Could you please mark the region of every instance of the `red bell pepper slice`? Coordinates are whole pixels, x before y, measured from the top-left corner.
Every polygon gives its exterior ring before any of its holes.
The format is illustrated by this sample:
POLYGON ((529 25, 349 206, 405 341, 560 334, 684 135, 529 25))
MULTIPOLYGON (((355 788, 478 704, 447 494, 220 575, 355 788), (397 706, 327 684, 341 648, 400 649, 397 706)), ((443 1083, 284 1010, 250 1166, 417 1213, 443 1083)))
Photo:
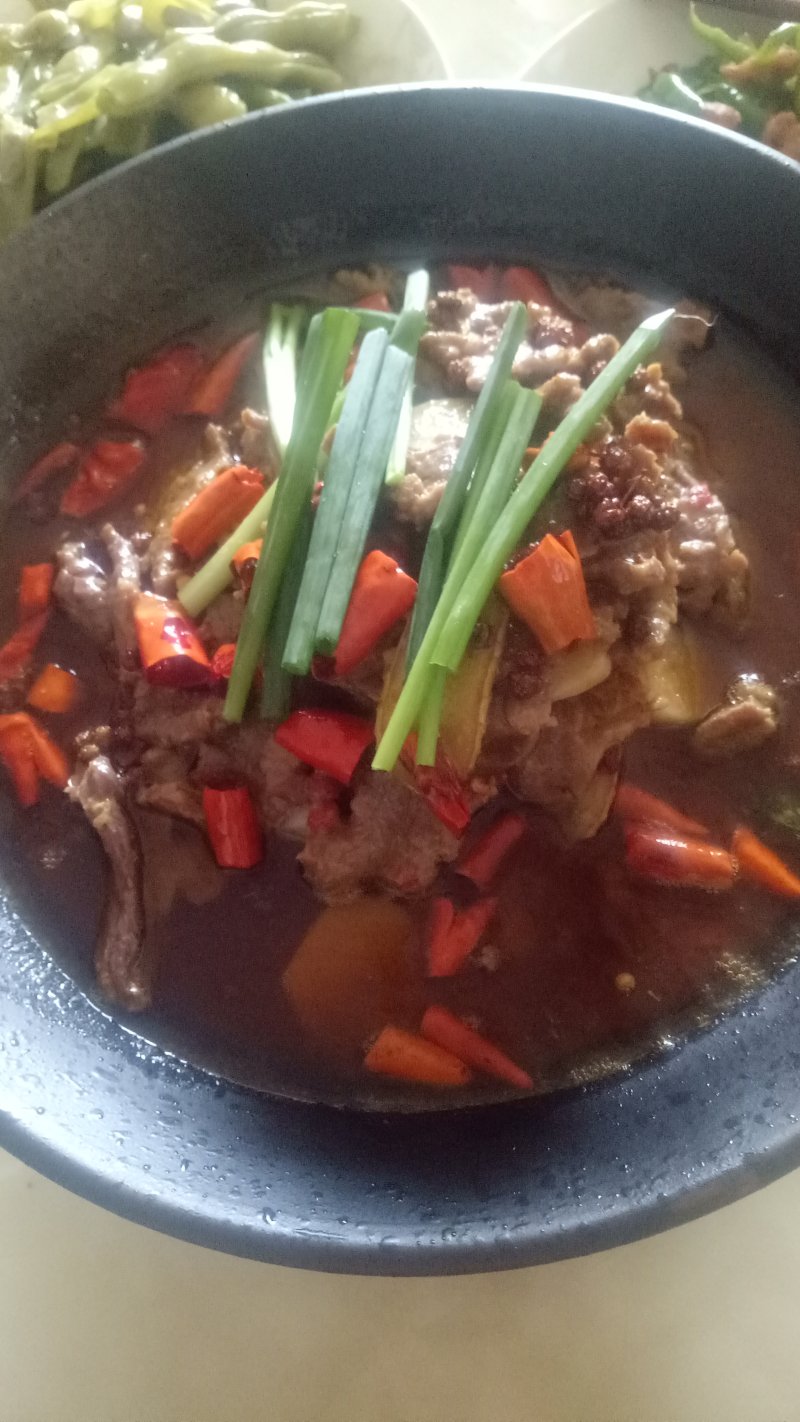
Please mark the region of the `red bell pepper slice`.
POLYGON ((334 658, 335 674, 341 676, 349 673, 365 659, 385 634, 402 618, 407 614, 414 602, 417 591, 417 582, 404 572, 395 560, 379 550, 374 550, 364 558, 357 573, 334 658))
POLYGON ((274 732, 276 742, 305 763, 325 773, 343 784, 349 784, 365 751, 374 740, 374 728, 371 722, 352 714, 318 709, 295 710, 274 732))
POLYGON ((184 406, 184 413, 203 415, 209 418, 222 418, 245 366, 259 343, 260 337, 257 331, 244 336, 227 348, 207 372, 201 376, 189 393, 184 406))
POLYGON ((371 1072, 393 1078, 444 1087, 463 1086, 473 1078, 469 1067, 448 1051, 421 1036, 391 1025, 384 1028, 364 1058, 364 1066, 371 1072))
POLYGON ((109 405, 107 413, 110 417, 149 434, 156 434, 171 417, 182 411, 190 389, 194 385, 205 365, 204 357, 198 348, 190 344, 179 344, 159 354, 143 366, 135 367, 127 372, 121 394, 109 405))
POLYGON ((448 923, 447 912, 441 907, 443 900, 434 900, 430 928, 427 975, 431 977, 445 977, 454 975, 464 964, 477 945, 495 913, 498 901, 494 898, 480 899, 468 908, 453 912, 452 920, 448 923))
POLYGON ((614 803, 614 814, 625 822, 669 829, 685 837, 708 837, 709 831, 706 826, 688 817, 671 805, 630 782, 621 782, 617 788, 614 803))
POLYGON ((29 665, 34 652, 48 622, 49 610, 46 610, 25 620, 0 649, 0 683, 26 671, 29 665))
POLYGON ((146 678, 151 684, 186 689, 212 686, 216 679, 212 666, 194 627, 178 605, 149 593, 142 593, 135 600, 133 607, 134 621, 141 660, 146 678))
POLYGON ((139 441, 98 439, 82 456, 77 474, 64 491, 59 506, 60 514, 73 517, 83 517, 95 513, 126 492, 135 480, 145 459, 145 450, 139 441))
POLYGON ((79 447, 74 443, 65 441, 58 444, 42 456, 30 466, 14 490, 11 502, 16 505, 37 490, 53 475, 64 471, 76 462, 80 453, 79 447))
POLYGON ((735 857, 722 848, 704 841, 681 838, 667 830, 652 830, 633 825, 625 831, 626 861, 630 870, 637 876, 665 886, 703 889, 709 891, 730 890, 735 880, 738 866, 735 857))
POLYGON ((260 862, 264 853, 262 833, 249 789, 242 786, 216 789, 207 785, 203 791, 203 809, 209 837, 217 863, 226 868, 248 869, 260 862))
POLYGON ((18 595, 18 607, 20 620, 24 621, 46 610, 49 606, 55 571, 54 564, 48 563, 24 565, 21 571, 18 595))
POLYGON ((550 654, 564 649, 577 640, 590 640, 597 636, 594 619, 588 599, 582 568, 571 533, 557 538, 548 533, 530 553, 499 579, 499 590, 518 617, 528 625, 538 638, 545 652, 550 654))
POLYGON ((431 1006, 425 1011, 420 1028, 422 1036, 448 1051, 474 1069, 496 1078, 522 1090, 531 1090, 534 1084, 532 1077, 515 1063, 501 1050, 442 1006, 431 1006))
POLYGON ((522 813, 508 812, 497 817, 488 828, 470 848, 457 867, 457 872, 468 878, 481 890, 488 888, 507 856, 525 834, 528 823, 522 813))

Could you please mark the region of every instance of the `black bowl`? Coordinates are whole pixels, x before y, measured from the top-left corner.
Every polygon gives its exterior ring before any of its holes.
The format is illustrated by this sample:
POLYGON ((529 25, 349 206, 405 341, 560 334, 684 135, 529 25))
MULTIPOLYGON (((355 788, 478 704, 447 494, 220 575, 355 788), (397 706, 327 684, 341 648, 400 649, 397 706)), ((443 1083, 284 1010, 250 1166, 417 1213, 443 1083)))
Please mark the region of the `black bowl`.
MULTIPOLYGON (((299 104, 178 142, 130 165, 50 209, 0 252, 0 452, 8 477, 60 430, 70 412, 90 407, 129 361, 251 284, 363 259, 486 255, 606 267, 643 284, 691 293, 730 313, 796 373, 800 316, 800 168, 754 144, 646 106, 554 90, 439 87, 361 93, 299 104)), ((222 1082, 142 1041, 128 1027, 97 1010, 54 963, 36 910, 8 887, 0 909, 0 1141, 29 1163, 94 1201, 182 1237, 257 1258, 327 1269, 414 1274, 486 1270, 559 1258, 625 1241, 711 1209, 782 1173, 800 1159, 800 968, 789 967, 755 1000, 651 1063, 601 1084, 525 1103, 431 1115, 369 1116, 273 1099, 222 1082)))

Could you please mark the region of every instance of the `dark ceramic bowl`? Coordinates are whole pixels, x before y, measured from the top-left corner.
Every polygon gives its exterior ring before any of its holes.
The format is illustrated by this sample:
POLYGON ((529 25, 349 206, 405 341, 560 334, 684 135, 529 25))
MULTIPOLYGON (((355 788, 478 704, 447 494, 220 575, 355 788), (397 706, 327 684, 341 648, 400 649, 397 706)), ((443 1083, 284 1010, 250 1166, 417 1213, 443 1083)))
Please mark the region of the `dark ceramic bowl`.
MULTIPOLYGON (((743 139, 642 105, 556 91, 442 87, 360 93, 287 107, 175 144, 130 165, 49 210, 0 252, 0 450, 4 475, 13 476, 76 409, 89 408, 130 360, 248 285, 363 259, 494 255, 501 259, 541 258, 613 270, 643 284, 691 293, 730 313, 796 374, 800 320, 800 168, 743 139)), ((57 1181, 124 1215, 191 1240, 257 1258, 317 1268, 407 1274, 476 1271, 555 1259, 626 1241, 719 1206, 781 1173, 800 1160, 800 967, 789 967, 757 998, 660 1058, 595 1086, 515 1105, 410 1116, 366 1115, 274 1099, 220 1081, 149 1045, 92 1005, 51 959, 45 919, 13 878, 6 825, 3 856, 6 896, 0 907, 0 1142, 57 1181)))

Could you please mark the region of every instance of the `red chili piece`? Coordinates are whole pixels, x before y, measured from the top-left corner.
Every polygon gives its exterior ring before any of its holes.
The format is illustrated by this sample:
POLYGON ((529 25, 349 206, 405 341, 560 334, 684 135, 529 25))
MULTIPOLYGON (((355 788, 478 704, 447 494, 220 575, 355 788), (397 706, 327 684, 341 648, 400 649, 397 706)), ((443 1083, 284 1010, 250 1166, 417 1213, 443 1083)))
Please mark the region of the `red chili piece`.
POLYGON ((516 1064, 496 1046, 443 1007, 431 1006, 426 1010, 421 1023, 421 1036, 450 1052, 470 1067, 524 1090, 531 1090, 534 1084, 530 1075, 516 1064))
POLYGON ((255 350, 260 340, 258 331, 243 337, 227 348, 210 369, 202 376, 189 393, 184 409, 185 413, 205 415, 209 418, 219 418, 223 416, 246 363, 255 350))
POLYGON ((395 560, 379 550, 374 550, 365 557, 358 570, 335 654, 335 674, 346 675, 363 661, 387 632, 408 613, 416 596, 417 582, 404 572, 395 560))
POLYGON ((149 434, 157 433, 170 418, 183 410, 191 386, 198 380, 205 363, 202 353, 192 344, 180 344, 160 354, 143 366, 132 368, 126 375, 121 395, 110 404, 107 412, 110 417, 149 434))
POLYGON ((83 455, 76 475, 64 491, 59 507, 61 514, 74 517, 82 517, 95 513, 126 492, 137 476, 145 457, 145 450, 139 441, 123 441, 99 439, 83 455))
POLYGON ((457 867, 457 872, 468 878, 480 889, 488 888, 506 857, 526 833, 527 823, 523 815, 515 812, 509 812, 498 817, 472 846, 457 867))
POLYGON ((447 925, 447 911, 441 906, 445 900, 434 900, 431 922, 431 934, 428 953, 428 977, 445 977, 454 975, 463 965, 478 944, 496 910, 497 900, 493 898, 479 900, 468 908, 458 911, 453 910, 452 919, 447 925))
POLYGON ((712 891, 729 890, 734 882, 738 866, 735 858, 721 847, 699 840, 683 839, 667 830, 648 830, 641 827, 630 827, 625 831, 626 861, 631 871, 638 876, 666 886, 696 888, 712 891))
POLYGON ((134 601, 134 620, 142 665, 147 680, 155 685, 185 689, 212 686, 216 678, 213 668, 192 624, 177 605, 153 594, 142 593, 134 601))
POLYGON ((55 570, 53 563, 27 564, 21 570, 18 594, 18 605, 19 617, 22 622, 46 610, 49 605, 55 570))
POLYGON ((80 453, 79 447, 71 442, 61 442, 48 451, 30 466, 18 484, 10 500, 14 504, 21 502, 38 489, 54 474, 62 472, 76 462, 80 453))
POLYGON ((275 741, 306 764, 324 772, 343 784, 349 783, 366 749, 374 741, 374 729, 372 723, 362 718, 346 713, 309 709, 294 711, 275 731, 275 741))
POLYGON ((242 786, 219 789, 206 786, 203 791, 203 808, 209 837, 216 860, 221 867, 245 869, 251 868, 263 858, 263 838, 249 789, 242 786))

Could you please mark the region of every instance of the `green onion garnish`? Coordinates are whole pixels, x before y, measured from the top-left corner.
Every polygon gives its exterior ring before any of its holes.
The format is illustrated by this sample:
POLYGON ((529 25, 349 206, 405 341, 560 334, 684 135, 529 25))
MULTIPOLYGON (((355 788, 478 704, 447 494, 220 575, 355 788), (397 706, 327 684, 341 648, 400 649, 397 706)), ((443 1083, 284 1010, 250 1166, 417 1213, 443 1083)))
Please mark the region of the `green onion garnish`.
MULTIPOLYGON (((455 558, 400 696, 373 758, 374 768, 391 772, 433 686, 435 666, 456 671, 483 607, 502 568, 568 460, 638 367, 657 347, 674 312, 670 309, 643 322, 555 430, 494 523, 483 520, 482 510, 489 486, 489 479, 455 558)), ((495 464, 503 453, 519 467, 526 446, 524 441, 514 446, 505 431, 495 464)))
POLYGON ((236 722, 241 720, 288 561, 292 555, 297 530, 312 495, 320 449, 328 423, 332 405, 340 384, 359 328, 355 317, 345 312, 329 309, 311 320, 299 376, 294 423, 283 464, 272 511, 245 612, 224 707, 225 720, 236 722))
MULTIPOLYGON (((400 482, 405 476, 413 413, 413 382, 410 382, 403 401, 397 432, 387 470, 386 483, 391 486, 400 482)), ((430 288, 430 277, 426 269, 419 269, 410 273, 406 281, 403 304, 403 311, 426 312, 430 288)))
POLYGON ((374 330, 365 337, 342 405, 327 469, 293 617, 283 656, 284 669, 302 676, 308 672, 314 654, 320 613, 336 555, 346 508, 371 405, 388 343, 388 336, 384 330, 374 330))
POLYGON ((283 457, 291 435, 296 397, 296 369, 298 341, 306 309, 298 305, 286 307, 276 303, 271 308, 263 349, 263 362, 267 407, 273 435, 279 452, 283 457))
POLYGON ((416 348, 425 318, 419 312, 406 312, 400 316, 385 354, 374 393, 349 492, 337 547, 317 626, 316 647, 325 654, 333 654, 337 644, 377 501, 380 494, 391 449, 396 433, 402 402, 414 368, 416 348))
POLYGON ((413 663, 442 590, 449 557, 476 464, 489 435, 490 425, 499 400, 508 381, 515 356, 526 327, 527 315, 525 307, 517 302, 509 314, 486 380, 472 412, 466 432, 428 534, 421 568, 408 645, 407 667, 413 663))
POLYGON ((432 662, 453 671, 457 669, 484 605, 507 560, 570 458, 639 366, 658 347, 665 328, 674 315, 673 308, 645 319, 570 410, 546 442, 497 520, 486 524, 482 545, 467 580, 462 585, 436 640, 432 662))

